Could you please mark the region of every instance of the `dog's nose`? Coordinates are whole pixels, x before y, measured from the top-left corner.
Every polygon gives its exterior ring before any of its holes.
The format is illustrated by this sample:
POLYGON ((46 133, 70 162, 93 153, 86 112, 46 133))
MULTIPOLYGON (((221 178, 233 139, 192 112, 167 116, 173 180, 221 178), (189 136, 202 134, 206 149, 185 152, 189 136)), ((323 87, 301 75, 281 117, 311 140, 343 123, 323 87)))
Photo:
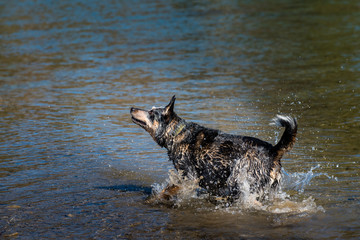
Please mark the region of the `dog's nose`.
POLYGON ((131 106, 130 113, 134 111, 134 108, 132 107, 131 106))

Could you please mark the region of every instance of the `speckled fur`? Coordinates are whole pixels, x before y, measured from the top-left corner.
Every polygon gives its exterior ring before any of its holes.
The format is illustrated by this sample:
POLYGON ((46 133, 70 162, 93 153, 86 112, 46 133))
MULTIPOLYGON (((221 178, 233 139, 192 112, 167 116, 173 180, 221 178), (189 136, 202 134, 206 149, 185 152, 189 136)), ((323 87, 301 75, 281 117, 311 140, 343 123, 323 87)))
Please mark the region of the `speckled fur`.
POLYGON ((247 181, 251 193, 263 194, 267 188, 273 189, 278 186, 281 176, 281 165, 280 160, 284 153, 292 148, 296 138, 297 126, 296 119, 279 115, 274 119, 274 123, 286 128, 279 142, 274 146, 266 142, 256 138, 244 136, 227 134, 218 130, 207 128, 192 122, 188 122, 179 117, 174 111, 175 95, 166 107, 162 108, 153 108, 148 111, 135 108, 131 108, 132 120, 137 124, 146 130, 161 147, 165 147, 168 151, 168 155, 177 170, 182 172, 185 177, 189 176, 196 177, 199 181, 199 185, 213 195, 216 196, 237 198, 241 196, 241 187, 242 181, 247 181))

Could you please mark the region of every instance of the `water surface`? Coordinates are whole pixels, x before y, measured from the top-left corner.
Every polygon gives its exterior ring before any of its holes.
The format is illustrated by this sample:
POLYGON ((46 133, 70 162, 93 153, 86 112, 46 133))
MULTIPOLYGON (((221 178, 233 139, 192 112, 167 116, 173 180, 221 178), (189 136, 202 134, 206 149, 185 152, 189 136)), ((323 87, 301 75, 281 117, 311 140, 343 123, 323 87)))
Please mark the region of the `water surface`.
POLYGON ((216 1, 207 2, 187 1, 25 1, 1 1, 0 6, 0 137, 0 236, 19 239, 60 238, 93 238, 97 239, 148 238, 205 239, 218 238, 282 238, 319 239, 330 238, 355 239, 360 236, 359 144, 360 126, 359 102, 360 38, 360 8, 357 1, 216 1), (273 143, 279 139, 282 130, 268 125, 276 113, 294 115, 299 121, 298 140, 294 149, 281 160, 285 171, 283 196, 279 204, 269 203, 266 209, 218 206, 200 198, 188 196, 172 207, 144 203, 153 188, 169 181, 169 172, 174 166, 167 160, 166 151, 155 144, 149 135, 130 121, 129 107, 148 108, 165 105, 175 93, 177 97, 176 111, 183 118, 230 133, 254 136, 273 143))

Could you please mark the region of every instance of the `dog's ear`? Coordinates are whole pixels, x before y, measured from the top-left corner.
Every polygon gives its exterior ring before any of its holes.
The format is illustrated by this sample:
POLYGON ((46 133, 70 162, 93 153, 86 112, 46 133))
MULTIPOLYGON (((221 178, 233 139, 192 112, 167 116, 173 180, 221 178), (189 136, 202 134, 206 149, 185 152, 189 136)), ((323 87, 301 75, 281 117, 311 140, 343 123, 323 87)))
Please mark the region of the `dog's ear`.
POLYGON ((170 103, 165 107, 165 111, 163 112, 167 115, 168 114, 170 114, 174 112, 174 104, 176 99, 175 94, 170 101, 170 103))

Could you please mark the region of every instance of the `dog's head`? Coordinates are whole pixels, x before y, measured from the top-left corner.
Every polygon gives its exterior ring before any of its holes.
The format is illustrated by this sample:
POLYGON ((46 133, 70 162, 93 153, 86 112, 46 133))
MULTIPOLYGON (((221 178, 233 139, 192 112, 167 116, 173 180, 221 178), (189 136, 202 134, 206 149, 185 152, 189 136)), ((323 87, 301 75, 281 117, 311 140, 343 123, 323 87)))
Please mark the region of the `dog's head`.
POLYGON ((164 136, 166 134, 168 126, 176 116, 174 111, 175 95, 174 95, 170 102, 167 106, 158 108, 154 107, 148 111, 137 108, 131 108, 130 111, 132 117, 132 121, 147 131, 160 146, 163 146, 164 136))

